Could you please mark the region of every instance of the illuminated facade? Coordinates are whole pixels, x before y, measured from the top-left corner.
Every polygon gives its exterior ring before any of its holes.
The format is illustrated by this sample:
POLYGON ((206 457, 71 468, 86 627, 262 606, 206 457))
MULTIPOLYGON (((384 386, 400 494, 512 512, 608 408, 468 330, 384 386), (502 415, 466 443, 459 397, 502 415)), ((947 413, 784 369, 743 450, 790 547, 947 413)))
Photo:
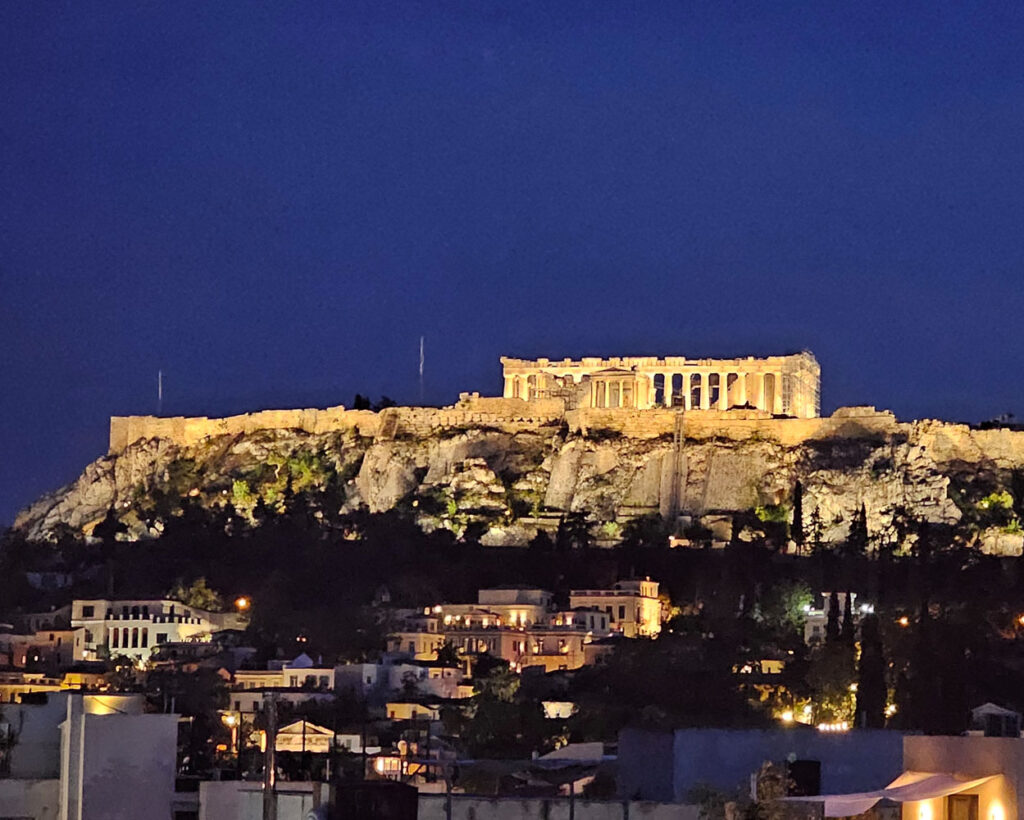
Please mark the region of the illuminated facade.
POLYGON ((806 351, 798 354, 763 358, 709 359, 691 359, 684 357, 627 357, 550 360, 546 358, 531 360, 502 357, 505 398, 535 399, 563 398, 567 408, 628 409, 677 408, 683 410, 729 410, 735 408, 750 408, 773 414, 801 418, 817 418, 820 414, 820 366, 812 353, 806 351))

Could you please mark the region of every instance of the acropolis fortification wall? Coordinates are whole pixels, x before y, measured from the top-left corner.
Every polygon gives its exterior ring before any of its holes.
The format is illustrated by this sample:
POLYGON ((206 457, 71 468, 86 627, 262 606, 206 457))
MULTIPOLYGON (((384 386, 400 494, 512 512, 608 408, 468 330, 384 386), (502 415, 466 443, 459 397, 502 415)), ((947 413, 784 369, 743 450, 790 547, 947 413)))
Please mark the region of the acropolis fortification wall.
POLYGON ((808 441, 835 438, 874 438, 903 435, 927 450, 936 462, 991 462, 997 468, 1024 464, 1024 432, 1005 429, 976 430, 964 425, 931 420, 900 423, 892 413, 869 407, 843 407, 827 418, 780 418, 757 410, 737 409, 728 410, 614 409, 581 408, 567 411, 560 399, 483 398, 465 393, 456 405, 439 408, 393 407, 378 412, 337 407, 322 409, 270 410, 221 418, 132 416, 111 418, 109 452, 116 455, 135 441, 160 438, 182 446, 193 446, 213 436, 250 434, 265 430, 297 430, 312 434, 344 432, 379 440, 426 437, 473 430, 496 430, 511 434, 566 427, 570 434, 589 436, 617 435, 633 439, 664 439, 745 441, 756 437, 795 447, 808 441))

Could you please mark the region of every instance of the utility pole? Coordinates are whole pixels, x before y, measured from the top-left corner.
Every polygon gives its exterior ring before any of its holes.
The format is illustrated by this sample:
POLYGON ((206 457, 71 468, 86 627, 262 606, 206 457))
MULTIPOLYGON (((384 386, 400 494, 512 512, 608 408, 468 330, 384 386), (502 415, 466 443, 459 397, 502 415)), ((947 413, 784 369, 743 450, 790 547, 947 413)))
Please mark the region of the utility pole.
POLYGON ((422 405, 424 401, 424 336, 421 335, 420 339, 419 352, 419 397, 420 405, 422 405))
POLYGON ((264 759, 263 808, 262 820, 277 820, 276 785, 276 745, 277 723, 277 705, 275 696, 271 693, 264 696, 264 710, 267 719, 266 740, 266 747, 264 759))

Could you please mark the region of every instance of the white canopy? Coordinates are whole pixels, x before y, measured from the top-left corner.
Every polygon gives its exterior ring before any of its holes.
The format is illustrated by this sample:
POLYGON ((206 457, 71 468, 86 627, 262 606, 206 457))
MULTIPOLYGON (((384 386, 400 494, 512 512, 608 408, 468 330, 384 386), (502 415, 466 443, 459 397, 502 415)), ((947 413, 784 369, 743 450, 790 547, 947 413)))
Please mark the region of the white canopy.
POLYGON ((824 803, 824 817, 847 817, 865 813, 882 798, 898 802, 911 802, 941 797, 966 791, 981 785, 997 775, 991 775, 975 779, 965 780, 946 773, 913 772, 909 771, 902 774, 886 787, 878 791, 845 794, 782 798, 790 802, 807 802, 824 803))

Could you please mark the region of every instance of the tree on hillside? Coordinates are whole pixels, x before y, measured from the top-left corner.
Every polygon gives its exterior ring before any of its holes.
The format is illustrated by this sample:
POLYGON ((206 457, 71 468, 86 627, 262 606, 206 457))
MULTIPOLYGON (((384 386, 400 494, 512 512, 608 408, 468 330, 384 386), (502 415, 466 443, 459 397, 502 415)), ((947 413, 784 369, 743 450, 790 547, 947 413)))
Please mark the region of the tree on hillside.
POLYGON ((186 587, 180 579, 167 594, 167 598, 179 601, 188 606, 212 612, 224 611, 224 604, 222 596, 217 592, 209 587, 205 577, 199 577, 186 587))
POLYGON ((877 616, 871 614, 864 618, 861 625, 861 652, 858 667, 858 675, 856 705, 856 725, 861 728, 884 728, 887 693, 885 673, 886 665, 877 616))
POLYGON ((855 643, 856 639, 856 632, 852 608, 853 594, 847 590, 844 601, 843 616, 841 631, 841 638, 843 642, 852 647, 855 643))
POLYGON ((568 551, 574 549, 588 549, 592 543, 592 538, 589 525, 586 518, 586 514, 581 512, 572 512, 562 517, 559 523, 555 540, 555 547, 557 551, 568 551))
POLYGON ((829 598, 826 628, 826 641, 830 643, 836 642, 839 640, 841 632, 840 627, 840 613, 838 593, 834 588, 829 598))
POLYGON ((802 483, 798 480, 795 485, 793 499, 793 520, 791 528, 791 537, 797 547, 797 552, 803 552, 805 540, 805 534, 803 520, 803 490, 802 483))
POLYGON ((811 552, 818 554, 822 552, 823 548, 823 533, 824 529, 819 509, 816 507, 811 511, 808 536, 809 534, 811 552))
POLYGON ((862 556, 867 554, 869 543, 869 536, 866 517, 866 508, 863 503, 852 520, 846 543, 846 554, 853 556, 862 556))

